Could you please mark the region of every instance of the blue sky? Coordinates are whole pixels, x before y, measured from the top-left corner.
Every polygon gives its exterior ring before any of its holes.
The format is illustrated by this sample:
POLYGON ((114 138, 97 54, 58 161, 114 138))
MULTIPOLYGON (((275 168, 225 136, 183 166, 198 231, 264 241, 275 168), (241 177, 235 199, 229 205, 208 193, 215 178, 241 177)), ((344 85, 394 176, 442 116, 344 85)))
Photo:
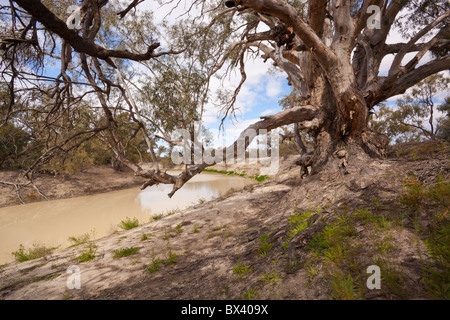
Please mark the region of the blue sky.
MULTIPOLYGON (((236 106, 237 110, 236 115, 237 119, 232 119, 228 118, 225 122, 225 128, 226 140, 222 137, 218 137, 221 118, 219 113, 219 109, 210 104, 207 107, 203 119, 203 123, 213 134, 217 147, 221 146, 228 145, 235 140, 241 131, 251 124, 259 120, 261 116, 273 114, 281 110, 279 104, 279 100, 284 96, 290 93, 291 87, 287 85, 286 75, 281 72, 268 72, 273 70, 269 59, 265 64, 260 57, 254 60, 248 59, 246 65, 247 80, 243 86, 236 102, 236 106)), ((182 0, 180 5, 171 15, 167 16, 167 13, 171 10, 171 6, 165 6, 161 8, 154 0, 147 0, 138 6, 138 10, 152 10, 156 21, 166 21, 176 23, 177 17, 186 10, 182 0)), ((236 70, 222 83, 214 79, 211 84, 212 93, 213 95, 215 90, 223 86, 233 92, 240 79, 240 73, 236 70)), ((380 75, 386 75, 394 56, 389 54, 382 62, 380 70, 380 75)), ((392 43, 405 42, 397 30, 394 29, 390 32, 387 43, 392 43)), ((401 96, 397 96, 390 98, 385 102, 389 105, 394 105, 401 96)), ((51 73, 59 73, 59 65, 45 71, 51 73)), ((406 61, 416 54, 411 53, 405 56, 406 61)), ((421 62, 422 64, 429 60, 429 57, 425 57, 421 62)), ((442 101, 445 95, 441 95, 437 101, 442 101)))

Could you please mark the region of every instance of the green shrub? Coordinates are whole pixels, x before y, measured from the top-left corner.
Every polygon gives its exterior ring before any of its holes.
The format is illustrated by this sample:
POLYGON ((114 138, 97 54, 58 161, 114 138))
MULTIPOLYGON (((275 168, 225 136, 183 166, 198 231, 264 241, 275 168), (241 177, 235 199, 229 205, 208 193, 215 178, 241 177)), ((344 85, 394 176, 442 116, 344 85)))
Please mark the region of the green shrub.
POLYGON ((139 248, 135 247, 130 247, 126 248, 118 249, 112 252, 114 253, 113 257, 115 258, 119 258, 128 256, 136 254, 139 250, 139 248))
POLYGON ((126 219, 121 221, 119 225, 119 227, 125 230, 129 230, 138 226, 139 224, 139 222, 137 218, 133 218, 133 219, 127 217, 126 219))
POLYGON ((39 258, 44 257, 50 254, 52 250, 54 250, 57 248, 48 248, 43 245, 35 244, 33 244, 33 248, 30 248, 26 250, 22 244, 21 244, 18 251, 12 252, 12 254, 15 258, 16 261, 21 262, 32 260, 39 258))
POLYGON ((90 241, 89 241, 83 250, 79 252, 79 256, 76 259, 81 263, 93 260, 96 256, 95 254, 96 252, 97 246, 93 243, 90 241))

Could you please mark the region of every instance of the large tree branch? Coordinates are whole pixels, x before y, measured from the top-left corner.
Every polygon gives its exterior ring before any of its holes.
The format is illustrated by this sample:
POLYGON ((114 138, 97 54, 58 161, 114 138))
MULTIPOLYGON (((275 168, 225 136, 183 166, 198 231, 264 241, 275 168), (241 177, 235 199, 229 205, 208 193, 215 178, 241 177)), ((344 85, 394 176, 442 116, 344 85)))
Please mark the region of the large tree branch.
POLYGON ((133 0, 127 7, 127 8, 117 13, 118 17, 119 15, 121 19, 124 18, 127 13, 145 0, 133 0))
POLYGON ((426 78, 436 73, 450 69, 450 53, 441 58, 433 60, 417 68, 407 72, 398 78, 393 79, 390 77, 378 77, 376 88, 372 88, 370 92, 366 92, 367 99, 370 105, 375 105, 393 96, 404 93, 408 89, 426 78))
MULTIPOLYGON (((386 44, 384 48, 384 55, 393 54, 397 53, 401 50, 406 46, 406 43, 396 43, 394 44, 386 44)), ((437 49, 448 48, 450 43, 450 41, 445 39, 437 39, 437 40, 432 46, 428 48, 428 50, 433 49, 437 49)), ((430 43, 420 43, 409 46, 407 54, 408 53, 413 52, 417 52, 422 50, 430 43)))
POLYGON ((13 0, 18 4, 49 30, 59 36, 74 48, 75 51, 105 60, 106 61, 113 65, 109 58, 119 58, 137 61, 147 60, 162 54, 176 54, 182 52, 172 50, 162 53, 155 53, 155 51, 160 45, 158 42, 151 44, 145 53, 133 53, 126 50, 111 50, 103 47, 78 35, 77 31, 68 27, 65 22, 60 19, 52 12, 39 0, 13 0))
POLYGON ((324 20, 326 15, 327 0, 311 0, 309 1, 308 10, 308 14, 309 24, 315 33, 321 38, 322 36, 324 24, 324 20))
MULTIPOLYGON (((244 151, 262 129, 269 131, 284 125, 298 122, 309 121, 323 116, 320 111, 308 105, 295 107, 284 110, 274 115, 262 117, 262 120, 251 125, 242 131, 238 139, 228 147, 221 150, 224 160, 231 155, 236 158, 239 153, 239 148, 244 148, 244 151)), ((191 166, 177 176, 170 175, 165 172, 158 172, 155 170, 143 170, 135 166, 135 174, 149 180, 141 187, 144 189, 149 186, 156 185, 161 183, 166 184, 173 184, 173 190, 167 195, 170 197, 195 175, 201 172, 208 166, 214 165, 214 163, 208 163, 203 160, 202 162, 191 166)))
MULTIPOLYGON (((410 40, 397 54, 394 59, 392 63, 391 67, 389 71, 389 77, 400 72, 401 67, 401 63, 406 54, 413 45, 420 39, 437 25, 442 22, 450 16, 450 9, 443 14, 437 18, 431 23, 425 27, 414 36, 410 40)), ((434 43, 433 41, 428 48, 432 46, 434 43)))
POLYGON ((285 71, 288 76, 289 83, 295 87, 305 98, 308 93, 305 84, 302 71, 299 69, 298 65, 288 60, 283 57, 283 51, 279 52, 275 50, 270 48, 262 43, 253 43, 253 45, 257 47, 264 52, 264 58, 271 58, 275 63, 278 67, 285 71))
POLYGON ((297 10, 283 0, 235 0, 235 3, 248 7, 260 13, 275 17, 284 22, 288 28, 292 28, 293 31, 304 43, 324 69, 327 70, 335 64, 337 58, 333 51, 325 44, 311 27, 311 26, 301 19, 298 14, 297 10))

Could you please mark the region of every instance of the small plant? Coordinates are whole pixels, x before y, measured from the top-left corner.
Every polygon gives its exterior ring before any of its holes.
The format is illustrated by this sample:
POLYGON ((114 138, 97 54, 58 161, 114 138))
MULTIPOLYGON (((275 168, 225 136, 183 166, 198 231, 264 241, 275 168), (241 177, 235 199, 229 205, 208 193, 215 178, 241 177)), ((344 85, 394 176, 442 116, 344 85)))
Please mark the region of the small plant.
POLYGON ((318 268, 314 267, 310 261, 307 261, 304 266, 304 268, 309 278, 309 281, 312 281, 313 278, 318 275, 320 270, 318 268))
POLYGON ((160 264, 162 263, 161 259, 156 257, 152 257, 152 261, 147 267, 146 272, 149 274, 159 271, 160 271, 160 264))
POLYGON ((199 198, 198 200, 198 204, 202 204, 206 202, 206 199, 202 198, 199 198))
POLYGON ((165 215, 164 215, 165 217, 173 215, 181 211, 178 209, 173 209, 175 210, 167 211, 165 215))
POLYGON ((73 236, 68 238, 68 241, 74 243, 69 247, 73 247, 87 243, 88 243, 95 234, 96 233, 92 231, 91 233, 86 233, 82 235, 77 237, 73 236))
POLYGON ((398 297, 402 298, 406 297, 404 289, 405 280, 404 276, 397 266, 393 264, 389 259, 378 258, 374 264, 379 266, 381 270, 381 283, 385 286, 390 289, 390 291, 398 297))
POLYGON ((319 207, 314 210, 310 210, 306 212, 300 214, 296 213, 297 209, 295 209, 295 213, 289 217, 288 218, 290 228, 288 232, 288 236, 284 243, 283 244, 283 250, 287 250, 289 243, 291 240, 293 238, 301 231, 310 225, 308 218, 309 218, 315 214, 320 212, 323 210, 319 207))
POLYGON ((142 233, 141 237, 141 241, 145 241, 148 240, 148 235, 144 233, 142 233))
POLYGON ((219 231, 223 229, 227 228, 227 225, 223 225, 225 226, 221 226, 213 228, 213 231, 219 231))
POLYGON ((139 263, 139 260, 135 259, 136 260, 132 260, 131 263, 132 266, 137 265, 135 264, 139 263))
MULTIPOLYGON (((424 272, 424 281, 428 292, 436 299, 441 299, 450 300, 450 270, 448 267, 450 259, 450 225, 448 221, 442 220, 437 226, 433 233, 426 239, 425 243, 427 247, 427 250, 432 260, 425 264, 424 272)), ((441 215, 444 220, 446 215, 441 215)))
POLYGON ((112 256, 115 258, 119 258, 128 256, 136 254, 139 250, 139 248, 137 247, 131 247, 127 248, 124 248, 113 251, 114 255, 112 256))
POLYGON ((264 274, 262 279, 261 279, 264 283, 268 284, 269 283, 274 283, 280 279, 281 279, 281 276, 277 273, 276 269, 274 272, 270 273, 264 274))
POLYGON ((199 233, 200 231, 199 230, 199 226, 196 224, 194 224, 193 233, 199 233))
POLYGON ((392 244, 390 243, 390 239, 387 239, 379 245, 375 247, 380 251, 381 254, 388 254, 390 251, 392 247, 392 244))
POLYGON ((250 273, 252 270, 249 266, 242 264, 238 264, 233 267, 233 273, 237 275, 237 278, 241 278, 246 274, 250 273))
POLYGON ((166 265, 166 266, 174 264, 176 259, 178 256, 177 254, 173 253, 171 248, 169 240, 167 240, 167 251, 166 260, 164 261, 164 265, 166 265))
POLYGON ((162 219, 165 215, 162 213, 158 213, 160 214, 152 215, 151 219, 154 221, 156 221, 162 219))
POLYGON ((226 285, 224 285, 222 290, 217 293, 217 295, 222 295, 227 296, 229 293, 229 287, 226 285))
POLYGON ((139 226, 139 222, 137 218, 134 218, 132 219, 128 217, 126 219, 121 221, 119 225, 119 227, 125 230, 129 230, 134 228, 138 226, 139 226))
POLYGON ((57 249, 55 248, 48 248, 43 245, 35 244, 33 244, 33 248, 26 250, 22 244, 21 244, 18 251, 12 252, 12 254, 15 258, 16 261, 21 262, 32 260, 43 257, 45 257, 51 253, 51 251, 57 249))
POLYGON ((263 234, 258 240, 261 244, 258 249, 258 253, 261 257, 265 257, 270 249, 272 248, 272 244, 266 241, 271 236, 268 234, 263 234))
POLYGON ((266 180, 270 178, 269 177, 268 175, 252 175, 254 176, 250 176, 248 177, 257 180, 255 181, 262 182, 266 180))
POLYGON ((356 289, 356 285, 354 280, 349 273, 346 277, 340 273, 331 277, 331 290, 333 299, 340 300, 355 300, 360 298, 356 289))
POLYGON ((179 224, 175 227, 175 232, 179 234, 181 234, 183 232, 182 225, 181 223, 179 224))
POLYGON ((95 255, 97 247, 93 242, 89 241, 83 250, 79 252, 79 256, 76 258, 80 263, 85 262, 92 260, 97 256, 95 255))
POLYGON ((170 248, 169 249, 167 254, 167 258, 164 262, 164 265, 168 266, 176 263, 175 262, 175 261, 178 256, 178 255, 172 252, 170 248))
POLYGON ((249 300, 254 300, 259 293, 260 292, 256 289, 248 289, 250 290, 246 292, 243 296, 244 299, 249 300))

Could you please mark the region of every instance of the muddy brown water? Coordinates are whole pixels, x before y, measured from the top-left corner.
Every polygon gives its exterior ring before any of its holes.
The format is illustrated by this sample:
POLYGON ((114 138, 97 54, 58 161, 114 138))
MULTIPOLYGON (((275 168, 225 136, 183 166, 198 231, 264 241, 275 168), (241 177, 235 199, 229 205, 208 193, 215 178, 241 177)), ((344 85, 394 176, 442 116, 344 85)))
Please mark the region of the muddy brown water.
POLYGON ((73 236, 77 237, 89 233, 96 239, 108 235, 117 230, 121 221, 130 218, 137 218, 140 224, 152 221, 152 216, 186 208, 197 203, 214 199, 224 194, 233 188, 240 189, 254 181, 240 177, 205 173, 193 178, 170 199, 167 195, 171 190, 172 185, 163 185, 153 186, 141 191, 139 187, 93 195, 39 202, 0 208, 0 265, 13 261, 14 257, 11 253, 18 250, 21 244, 26 248, 32 248, 34 244, 63 248, 73 244, 67 239, 73 236))

